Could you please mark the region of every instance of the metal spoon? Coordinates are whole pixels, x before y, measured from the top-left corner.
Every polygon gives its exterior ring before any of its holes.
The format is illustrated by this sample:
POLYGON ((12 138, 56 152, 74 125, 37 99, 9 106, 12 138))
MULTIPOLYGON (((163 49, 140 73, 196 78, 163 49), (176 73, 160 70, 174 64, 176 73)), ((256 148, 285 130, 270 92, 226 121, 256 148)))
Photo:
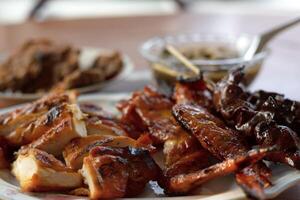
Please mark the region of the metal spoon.
POLYGON ((243 58, 246 60, 250 60, 254 55, 262 50, 270 40, 271 40, 277 35, 283 31, 294 25, 296 25, 299 21, 300 23, 300 17, 299 17, 295 19, 287 22, 261 34, 255 37, 251 43, 250 44, 248 49, 244 55, 243 58))

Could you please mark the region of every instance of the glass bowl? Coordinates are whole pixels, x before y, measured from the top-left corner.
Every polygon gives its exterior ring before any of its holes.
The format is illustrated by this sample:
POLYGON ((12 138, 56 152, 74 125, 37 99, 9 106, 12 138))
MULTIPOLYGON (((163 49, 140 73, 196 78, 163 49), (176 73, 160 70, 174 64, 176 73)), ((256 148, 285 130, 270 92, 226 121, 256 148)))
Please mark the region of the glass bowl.
POLYGON ((146 58, 149 62, 156 80, 159 84, 163 83, 168 85, 172 85, 178 77, 178 74, 187 73, 188 71, 177 59, 170 55, 166 54, 165 45, 170 44, 177 48, 182 53, 189 56, 189 51, 199 51, 207 48, 214 51, 222 50, 224 54, 222 58, 222 52, 216 52, 220 55, 214 56, 209 55, 205 57, 202 55, 198 57, 190 53, 189 60, 200 69, 203 75, 215 82, 216 82, 226 75, 231 68, 239 66, 244 66, 246 75, 244 81, 245 85, 249 85, 256 77, 264 61, 268 54, 268 49, 257 54, 250 60, 246 60, 241 57, 245 53, 254 37, 245 34, 236 36, 234 35, 214 35, 192 34, 183 34, 183 35, 159 37, 155 37, 148 40, 142 45, 140 51, 144 58, 146 58), (167 68, 170 71, 160 70, 163 68, 167 68))

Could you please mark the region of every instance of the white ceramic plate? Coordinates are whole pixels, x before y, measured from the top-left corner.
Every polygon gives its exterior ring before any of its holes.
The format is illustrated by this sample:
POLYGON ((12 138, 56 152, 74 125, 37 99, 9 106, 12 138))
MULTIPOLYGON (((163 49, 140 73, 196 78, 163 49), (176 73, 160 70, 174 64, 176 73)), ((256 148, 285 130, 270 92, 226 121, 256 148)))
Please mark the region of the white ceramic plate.
MULTIPOLYGON (((243 199, 246 197, 242 190, 237 186, 232 175, 221 177, 204 184, 191 196, 177 197, 164 197, 162 194, 162 190, 154 183, 148 184, 144 193, 139 196, 138 198, 147 199, 154 199, 177 200, 181 199, 188 200, 221 200, 230 200, 243 199)), ((11 200, 38 200, 42 199, 51 200, 71 200, 88 199, 84 197, 66 195, 45 193, 38 194, 34 193, 23 193, 21 192, 15 179, 8 170, 0 170, 0 199, 11 200)), ((277 165, 275 166, 271 166, 273 173, 272 181, 274 186, 265 191, 265 199, 269 199, 275 197, 288 188, 300 182, 300 171, 281 165, 277 165)), ((119 94, 104 94, 84 95, 79 97, 79 102, 88 102, 95 103, 101 106, 106 110, 110 112, 117 112, 114 105, 121 99, 127 98, 131 95, 127 93, 123 93, 119 94)), ((14 109, 20 105, 0 110, 0 114, 14 109)), ((130 198, 133 199, 138 199, 136 198, 130 198)))
MULTIPOLYGON (((110 83, 117 80, 122 80, 126 78, 130 73, 133 69, 134 67, 132 62, 128 56, 124 54, 122 54, 124 64, 122 70, 114 77, 113 78, 106 81, 79 88, 77 90, 81 93, 85 93, 95 91, 100 89, 104 87, 108 84, 112 84, 110 83)), ((104 53, 111 52, 111 50, 98 48, 88 47, 83 47, 80 54, 79 61, 80 68, 86 68, 92 64, 95 59, 97 55, 104 53)), ((31 93, 11 92, 0 92, 0 100, 10 100, 18 102, 22 102, 34 100, 39 98, 44 95, 42 94, 44 93, 31 93)), ((4 55, 0 56, 0 62, 1 60, 2 62, 5 57, 4 55)))

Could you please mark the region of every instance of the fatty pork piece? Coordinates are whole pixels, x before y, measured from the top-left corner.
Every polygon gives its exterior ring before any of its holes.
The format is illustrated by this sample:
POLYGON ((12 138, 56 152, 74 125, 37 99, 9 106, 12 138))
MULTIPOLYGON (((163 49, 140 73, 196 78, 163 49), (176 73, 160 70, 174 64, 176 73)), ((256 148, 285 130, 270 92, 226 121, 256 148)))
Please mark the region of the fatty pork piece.
POLYGON ((40 192, 61 191, 65 191, 80 187, 82 184, 82 176, 78 173, 73 171, 65 166, 61 161, 57 160, 54 156, 47 153, 43 151, 36 149, 29 149, 25 152, 20 153, 15 161, 12 166, 13 167, 12 172, 16 177, 20 184, 22 191, 27 192, 40 192))
MULTIPOLYGON (((75 103, 76 99, 76 94, 73 92, 66 93, 58 92, 54 92, 32 103, 26 105, 20 108, 10 112, 0 115, 0 135, 5 136, 13 139, 11 140, 16 140, 15 136, 16 137, 20 137, 22 135, 22 131, 27 130, 25 131, 30 131, 32 127, 32 123, 36 121, 36 119, 44 115, 51 109, 63 103, 75 103)), ((24 145, 26 140, 27 139, 18 138, 24 142, 20 142, 22 143, 17 142, 18 145, 24 145)), ((12 142, 15 143, 15 141, 12 142)))
POLYGON ((142 149, 129 147, 121 148, 105 147, 99 146, 91 150, 88 156, 84 158, 83 166, 81 171, 86 183, 89 187, 91 199, 114 198, 127 197, 131 197, 139 194, 143 191, 146 184, 151 180, 156 180, 160 173, 160 170, 147 151, 142 149))
POLYGON ((126 125, 121 124, 117 119, 106 119, 104 118, 100 119, 97 117, 87 117, 83 120, 85 121, 88 135, 99 134, 104 135, 121 136, 123 135, 124 136, 128 135, 127 132, 124 127, 126 125))
POLYGON ((73 139, 65 148, 63 152, 63 156, 67 166, 75 170, 77 170, 81 168, 82 167, 83 159, 89 154, 90 150, 97 146, 123 147, 137 147, 137 141, 128 137, 122 136, 97 135, 90 135, 86 137, 73 139))
POLYGON ((122 123, 111 114, 108 113, 98 106, 97 105, 84 103, 85 104, 80 104, 80 108, 81 110, 85 115, 85 121, 88 135, 98 134, 105 135, 111 135, 118 136, 122 135, 127 136, 126 124, 122 123))
POLYGON ((42 123, 37 126, 36 129, 42 131, 35 133, 42 136, 35 140, 31 143, 27 145, 22 147, 20 151, 26 150, 28 148, 36 148, 42 150, 55 156, 59 156, 62 152, 66 145, 73 139, 79 137, 85 137, 87 134, 86 128, 83 119, 83 115, 79 108, 76 104, 62 104, 62 105, 52 108, 49 112, 46 119, 46 123, 42 123))

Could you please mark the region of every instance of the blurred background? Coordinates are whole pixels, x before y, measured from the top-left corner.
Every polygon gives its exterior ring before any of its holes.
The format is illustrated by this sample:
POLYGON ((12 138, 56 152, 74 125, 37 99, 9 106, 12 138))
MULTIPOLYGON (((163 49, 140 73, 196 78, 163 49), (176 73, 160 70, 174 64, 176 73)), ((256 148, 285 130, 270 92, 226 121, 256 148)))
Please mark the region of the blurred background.
MULTIPOLYGON (((25 41, 31 38, 47 38, 64 43, 69 43, 78 47, 90 46, 99 48, 114 49, 128 55, 134 63, 135 71, 126 79, 127 85, 124 81, 112 84, 105 88, 100 92, 129 92, 149 83, 152 79, 149 63, 144 59, 139 50, 142 44, 151 37, 189 33, 210 34, 237 34, 246 33, 251 35, 258 34, 280 24, 299 16, 300 12, 300 0, 0 0, 0 53, 5 54, 13 51, 25 41)), ((271 52, 256 80, 251 85, 251 89, 262 88, 268 90, 281 92, 292 98, 300 99, 299 86, 300 71, 298 67, 300 46, 299 33, 299 27, 294 27, 279 36, 268 45, 271 52), (285 77, 282 79, 283 68, 285 77)))
POLYGON ((12 24, 21 23, 29 19, 34 19, 40 21, 52 19, 75 19, 79 18, 132 16, 153 15, 167 15, 179 12, 205 13, 236 14, 251 14, 274 15, 292 15, 300 12, 300 0, 0 0, 0 24, 12 24))

